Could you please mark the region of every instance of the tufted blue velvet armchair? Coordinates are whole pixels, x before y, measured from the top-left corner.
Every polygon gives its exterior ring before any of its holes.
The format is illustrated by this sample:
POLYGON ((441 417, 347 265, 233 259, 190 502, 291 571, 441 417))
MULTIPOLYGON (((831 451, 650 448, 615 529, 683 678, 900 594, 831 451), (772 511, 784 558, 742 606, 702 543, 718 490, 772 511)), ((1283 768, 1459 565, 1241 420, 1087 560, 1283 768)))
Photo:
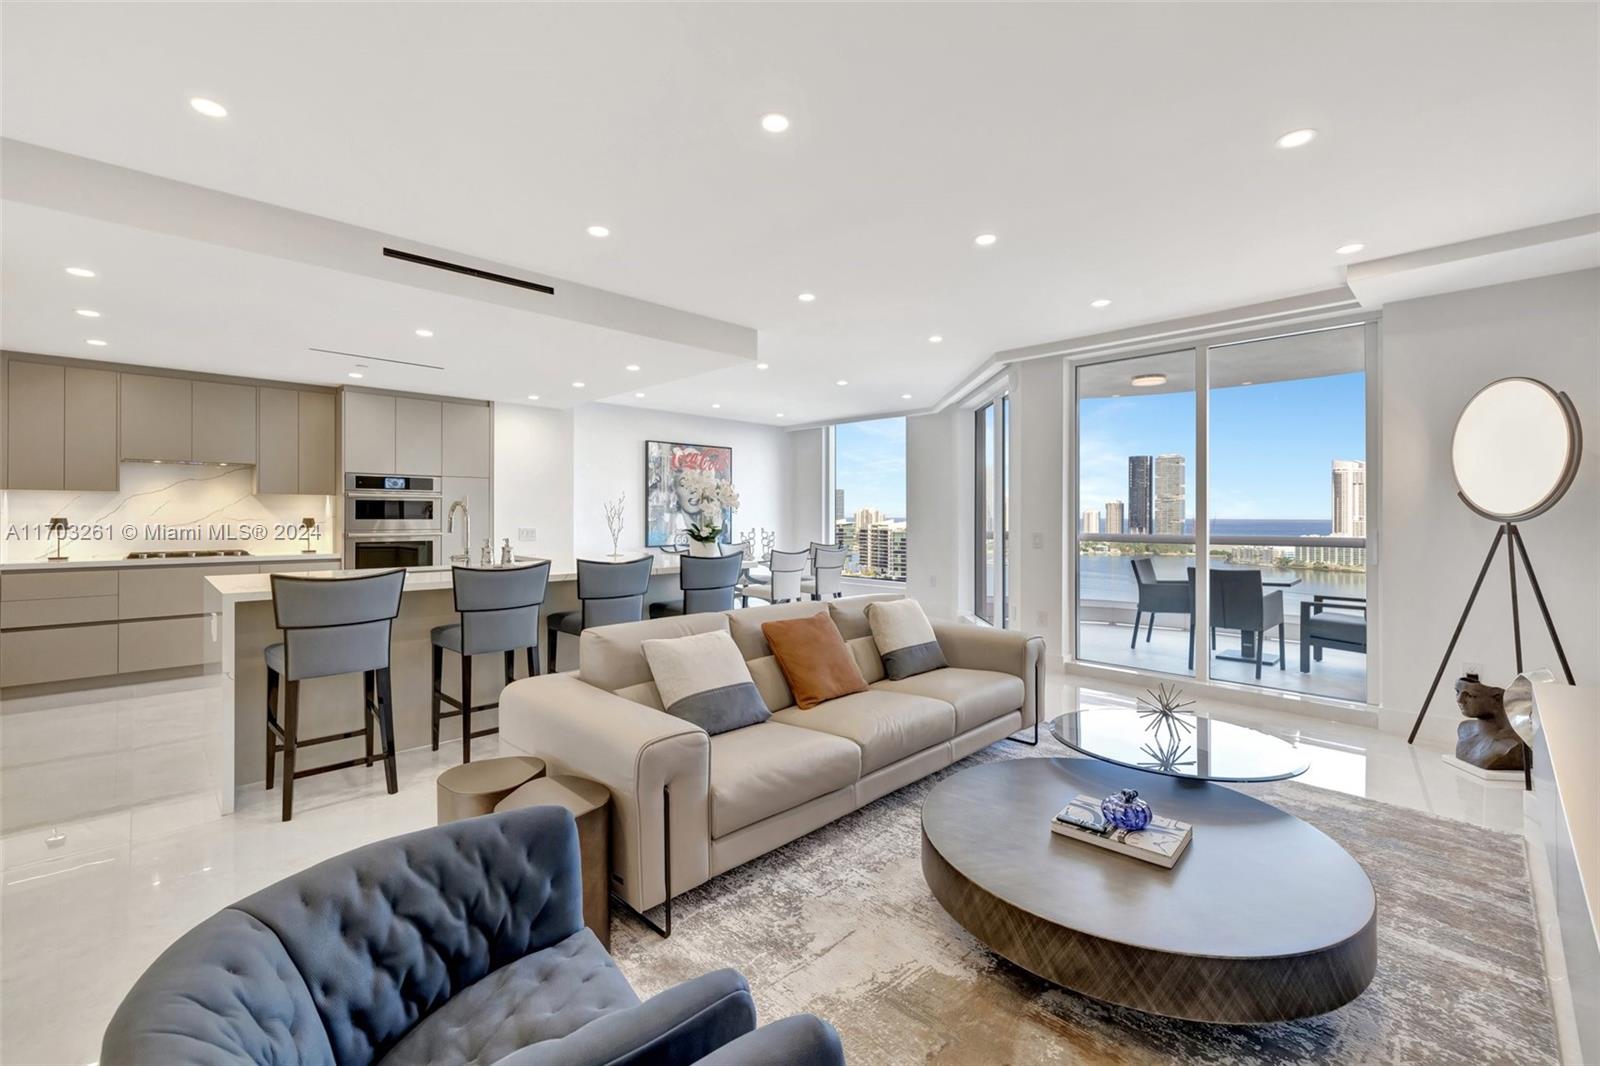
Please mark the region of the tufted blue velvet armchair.
POLYGON ((723 1050, 735 1056, 713 1062, 843 1065, 837 1034, 825 1023, 804 1015, 756 1031, 754 1004, 745 980, 732 970, 716 971, 641 1001, 582 919, 578 844, 573 816, 561 807, 535 807, 462 821, 378 842, 321 863, 226 908, 181 937, 135 982, 105 1033, 100 1061, 107 1066, 245 1063, 355 1066, 459 1063, 477 1066, 562 1066, 694 1063, 723 1050))

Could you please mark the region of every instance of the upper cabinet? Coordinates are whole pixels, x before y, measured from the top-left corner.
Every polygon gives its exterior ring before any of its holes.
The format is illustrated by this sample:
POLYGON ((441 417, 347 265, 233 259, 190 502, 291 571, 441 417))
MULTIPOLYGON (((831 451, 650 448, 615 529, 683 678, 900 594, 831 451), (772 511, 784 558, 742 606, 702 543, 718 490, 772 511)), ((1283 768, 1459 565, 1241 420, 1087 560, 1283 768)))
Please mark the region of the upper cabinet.
POLYGON ((344 446, 344 469, 349 472, 366 473, 396 473, 395 458, 396 401, 393 396, 345 390, 343 394, 344 408, 343 430, 344 446))
POLYGON ((447 402, 443 404, 442 446, 443 476, 486 478, 492 477, 492 434, 491 409, 488 405, 447 402))
POLYGON ((121 395, 120 417, 121 435, 120 455, 123 459, 142 460, 188 460, 193 458, 193 383, 186 379, 124 373, 120 375, 121 395))
POLYGON ((395 466, 388 472, 437 476, 442 473, 441 402, 400 396, 396 401, 396 415, 395 466))
POLYGON ((6 486, 13 489, 113 491, 117 488, 117 375, 114 371, 11 360, 7 365, 6 412, 6 486))
POLYGON ((254 464, 257 460, 257 390, 255 386, 196 381, 192 385, 192 436, 191 459, 204 462, 254 464))
POLYGON ((278 388, 261 387, 258 391, 258 427, 257 494, 334 494, 337 490, 335 394, 278 388))

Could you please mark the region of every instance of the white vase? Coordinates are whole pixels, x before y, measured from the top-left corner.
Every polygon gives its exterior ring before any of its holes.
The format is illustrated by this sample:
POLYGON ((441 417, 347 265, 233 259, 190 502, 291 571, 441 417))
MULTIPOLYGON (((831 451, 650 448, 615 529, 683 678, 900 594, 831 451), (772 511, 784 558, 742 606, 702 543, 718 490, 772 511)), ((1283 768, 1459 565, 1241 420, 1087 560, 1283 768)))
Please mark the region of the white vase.
POLYGON ((689 555, 699 557, 715 557, 721 555, 719 546, 716 541, 706 542, 690 538, 689 543, 689 555))

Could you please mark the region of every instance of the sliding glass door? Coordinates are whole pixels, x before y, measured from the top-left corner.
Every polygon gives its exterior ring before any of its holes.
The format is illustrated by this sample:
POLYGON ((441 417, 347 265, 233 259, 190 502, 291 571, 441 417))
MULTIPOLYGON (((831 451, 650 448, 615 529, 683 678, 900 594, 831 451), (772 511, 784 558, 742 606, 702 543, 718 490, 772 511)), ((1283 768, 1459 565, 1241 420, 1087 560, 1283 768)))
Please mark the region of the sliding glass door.
POLYGON ((1368 468, 1367 363, 1373 325, 1357 322, 1278 335, 1219 340, 1177 351, 1079 363, 1073 367, 1076 443, 1072 496, 1076 502, 1074 655, 1081 661, 1290 691, 1357 702, 1367 700, 1367 651, 1373 624, 1368 594, 1367 526, 1375 472, 1368 468))

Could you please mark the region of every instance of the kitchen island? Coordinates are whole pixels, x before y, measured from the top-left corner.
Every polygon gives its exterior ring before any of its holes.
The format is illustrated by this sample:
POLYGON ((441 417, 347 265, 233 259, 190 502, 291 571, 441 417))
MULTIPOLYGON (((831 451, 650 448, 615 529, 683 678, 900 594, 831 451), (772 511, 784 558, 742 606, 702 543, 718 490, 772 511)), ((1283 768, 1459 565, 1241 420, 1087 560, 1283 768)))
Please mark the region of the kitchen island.
MULTIPOLYGON (((260 786, 264 780, 266 744, 266 679, 264 648, 283 639, 274 622, 269 574, 243 574, 208 576, 205 587, 204 662, 213 665, 207 697, 216 705, 216 729, 211 739, 218 803, 224 814, 233 812, 238 789, 260 786)), ((431 628, 459 620, 453 605, 451 567, 408 568, 400 612, 392 630, 391 679, 396 746, 399 752, 431 743, 431 628)), ((310 736, 359 728, 362 722, 360 674, 307 681, 301 688, 300 734, 310 736)), ((541 612, 540 657, 547 656, 544 616, 578 607, 575 561, 553 562, 548 593, 541 612)), ((500 654, 474 657, 473 691, 476 702, 491 702, 504 684, 504 662, 500 654)), ((678 558, 661 554, 654 565, 646 603, 679 599, 678 558)), ((298 769, 308 769, 349 758, 360 739, 301 749, 298 769)), ((444 691, 459 695, 459 659, 447 653, 443 673, 444 691)), ((568 635, 560 642, 558 669, 575 668, 578 641, 568 635)), ((460 718, 451 718, 441 724, 441 740, 459 738, 460 718)), ((371 571, 322 570, 305 575, 320 578, 351 576, 371 571)), ((493 711, 476 716, 474 728, 483 728, 498 721, 493 711)), ((526 676, 526 656, 516 655, 516 677, 526 676)), ((381 769, 374 767, 376 786, 381 792, 381 769)))

